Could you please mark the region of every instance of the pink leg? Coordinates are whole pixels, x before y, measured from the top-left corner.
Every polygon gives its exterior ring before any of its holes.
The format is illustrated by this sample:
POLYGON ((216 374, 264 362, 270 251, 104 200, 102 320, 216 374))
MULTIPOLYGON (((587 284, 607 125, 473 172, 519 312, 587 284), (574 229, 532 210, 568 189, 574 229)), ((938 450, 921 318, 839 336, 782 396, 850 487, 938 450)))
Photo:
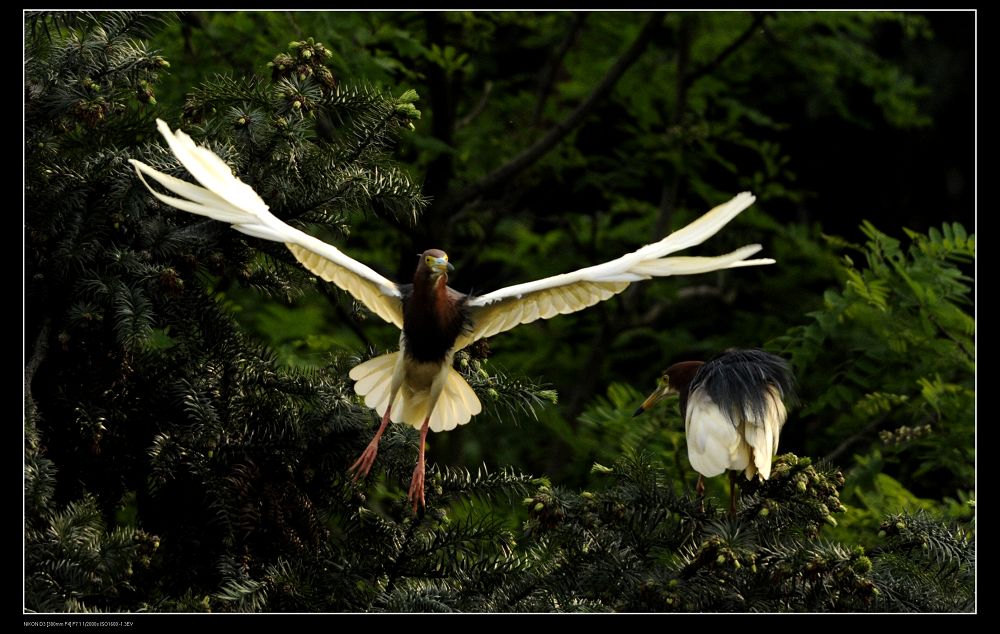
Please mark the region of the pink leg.
POLYGON ((409 499, 413 505, 413 512, 415 516, 418 509, 418 505, 425 506, 424 486, 425 474, 425 442, 429 427, 429 415, 422 424, 421 431, 418 462, 414 470, 409 491, 409 499))
POLYGON ((704 480, 704 476, 700 475, 699 476, 696 486, 696 493, 699 498, 699 507, 702 512, 704 512, 704 495, 705 491, 704 480))
POLYGON ((364 478, 370 470, 377 456, 379 442, 390 420, 391 403, 382 418, 381 424, 372 440, 356 462, 348 470, 354 472, 354 481, 364 478))

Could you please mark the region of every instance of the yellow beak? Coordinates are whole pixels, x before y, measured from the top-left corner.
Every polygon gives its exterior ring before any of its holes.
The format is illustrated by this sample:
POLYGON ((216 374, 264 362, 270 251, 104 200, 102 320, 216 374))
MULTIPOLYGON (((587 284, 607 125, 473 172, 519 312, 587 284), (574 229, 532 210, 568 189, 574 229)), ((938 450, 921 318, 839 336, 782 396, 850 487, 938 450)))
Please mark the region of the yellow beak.
POLYGON ((454 270, 454 266, 445 258, 436 258, 431 265, 431 269, 438 275, 454 270))
POLYGON ((655 405, 659 401, 666 396, 675 393, 669 384, 664 383, 658 386, 654 392, 650 394, 635 412, 634 411, 633 417, 638 416, 655 405))

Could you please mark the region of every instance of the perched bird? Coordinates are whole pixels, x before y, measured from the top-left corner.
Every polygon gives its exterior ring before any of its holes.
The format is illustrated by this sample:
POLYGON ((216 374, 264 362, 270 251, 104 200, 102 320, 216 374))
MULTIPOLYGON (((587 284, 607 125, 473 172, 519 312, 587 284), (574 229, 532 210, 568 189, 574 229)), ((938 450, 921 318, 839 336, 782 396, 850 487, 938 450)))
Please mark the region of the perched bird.
POLYGON ((687 361, 676 363, 665 370, 656 389, 635 412, 636 417, 667 395, 679 394, 680 416, 684 419, 689 461, 699 475, 697 489, 699 496, 704 494, 704 478, 717 476, 729 469, 731 482, 730 513, 735 514, 736 479, 741 470, 749 481, 757 474, 763 480, 769 479, 772 459, 777 453, 780 431, 787 418, 786 403, 793 404, 795 400, 794 379, 787 361, 775 355, 758 349, 726 351, 708 361, 687 361))
POLYGON ((238 231, 254 237, 283 243, 306 269, 341 288, 380 317, 402 329, 398 352, 383 355, 355 366, 350 373, 356 393, 381 416, 381 424, 369 445, 352 467, 356 478, 365 476, 375 460, 380 439, 390 421, 410 424, 421 432, 419 455, 408 494, 415 512, 424 502, 425 441, 428 430, 445 431, 466 423, 482 409, 476 394, 452 365, 453 354, 477 340, 512 329, 517 325, 581 310, 622 292, 630 283, 661 276, 702 273, 720 269, 774 263, 771 259, 746 259, 762 248, 752 244, 718 257, 663 257, 676 251, 699 244, 716 233, 756 199, 746 191, 663 239, 606 263, 477 296, 466 295, 448 287, 448 274, 454 268, 444 251, 431 248, 420 255, 411 284, 399 285, 333 247, 275 218, 255 191, 237 178, 223 160, 207 148, 197 146, 190 137, 158 120, 158 127, 177 159, 202 186, 174 178, 138 161, 131 161, 143 182, 157 199, 179 209, 229 223, 238 231), (158 193, 145 179, 153 180, 181 198, 158 193))

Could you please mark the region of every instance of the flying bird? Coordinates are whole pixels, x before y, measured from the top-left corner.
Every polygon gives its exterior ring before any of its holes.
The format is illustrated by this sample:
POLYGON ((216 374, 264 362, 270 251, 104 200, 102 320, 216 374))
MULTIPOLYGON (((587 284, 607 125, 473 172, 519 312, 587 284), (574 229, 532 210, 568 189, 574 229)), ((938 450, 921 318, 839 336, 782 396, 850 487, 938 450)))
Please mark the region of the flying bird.
POLYGON ((428 430, 446 431, 466 423, 482 409, 475 392, 451 365, 454 354, 472 343, 536 320, 576 312, 620 293, 633 282, 664 276, 702 273, 726 268, 770 264, 772 259, 747 259, 762 248, 752 244, 718 257, 664 257, 674 252, 704 242, 755 201, 754 195, 745 191, 660 241, 609 262, 480 295, 466 295, 448 287, 448 273, 455 268, 444 251, 431 248, 420 255, 411 284, 397 284, 326 243, 292 227, 273 215, 255 191, 236 177, 226 163, 208 148, 198 146, 181 130, 174 132, 160 119, 156 125, 176 157, 201 186, 169 176, 137 160, 131 160, 141 180, 157 199, 179 209, 231 224, 235 230, 257 238, 283 243, 307 270, 345 290, 376 315, 400 328, 399 351, 379 356, 355 366, 350 372, 356 393, 382 417, 379 427, 367 448, 351 468, 357 478, 366 476, 376 458, 379 442, 389 422, 407 423, 420 431, 419 455, 408 494, 415 513, 424 502, 425 447, 428 430), (178 197, 163 194, 150 187, 147 176, 178 197))
POLYGON ((794 378, 787 362, 779 356, 757 349, 727 350, 708 361, 685 361, 673 364, 664 371, 655 390, 634 413, 637 417, 667 395, 679 394, 680 416, 684 419, 689 461, 699 475, 696 489, 699 496, 704 494, 704 478, 717 476, 729 469, 731 482, 730 513, 735 515, 736 483, 739 472, 743 472, 749 481, 756 475, 763 480, 769 479, 772 459, 777 453, 780 432, 787 418, 786 404, 795 403, 794 378))

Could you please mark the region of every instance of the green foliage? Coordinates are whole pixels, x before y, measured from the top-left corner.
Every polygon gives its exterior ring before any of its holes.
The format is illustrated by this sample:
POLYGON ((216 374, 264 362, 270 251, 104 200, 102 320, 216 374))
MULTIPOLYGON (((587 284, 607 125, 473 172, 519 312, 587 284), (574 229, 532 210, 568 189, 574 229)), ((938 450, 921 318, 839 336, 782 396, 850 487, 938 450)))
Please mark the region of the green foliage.
POLYGON ((810 314, 811 323, 791 330, 779 343, 792 358, 805 393, 811 395, 802 414, 806 428, 810 430, 809 451, 841 457, 847 449, 861 455, 849 478, 847 499, 870 511, 863 520, 873 526, 884 513, 928 507, 929 502, 917 500, 907 489, 936 500, 960 496, 974 488, 975 324, 971 311, 971 280, 962 269, 974 256, 975 240, 957 223, 922 234, 907 230, 911 243, 908 248, 866 222, 861 228, 868 240, 863 247, 851 247, 862 254, 866 266, 858 267, 850 256, 843 257, 843 289, 826 291, 824 309, 810 314))
POLYGON ((144 571, 136 571, 134 567, 148 569, 153 553, 160 546, 157 538, 133 527, 124 526, 108 529, 95 499, 88 496, 62 506, 55 504, 56 470, 51 461, 30 452, 25 461, 25 605, 36 611, 50 612, 73 611, 117 611, 127 604, 128 599, 136 590, 135 578, 143 576, 144 571))
MULTIPOLYGON (((471 509, 456 518, 447 506, 451 500, 506 500, 523 495, 530 484, 527 477, 508 471, 491 473, 481 468, 475 476, 464 470, 447 469, 428 472, 428 508, 418 517, 411 517, 408 503, 398 496, 386 506, 366 507, 364 495, 349 502, 349 511, 329 520, 329 539, 312 547, 309 553, 292 553, 290 559, 282 558, 260 570, 234 565, 226 566, 220 589, 214 595, 216 610, 228 611, 434 611, 455 609, 456 597, 473 595, 522 566, 514 552, 514 535, 497 517, 471 509)), ((412 463, 390 465, 390 472, 397 467, 408 476, 412 463)))
POLYGON ((975 610, 975 561, 976 545, 974 535, 961 527, 948 527, 924 511, 911 514, 898 514, 887 517, 882 523, 879 536, 886 541, 876 549, 872 575, 884 584, 884 606, 915 611, 954 612, 975 610), (896 585, 896 580, 909 579, 907 583, 896 585))
MULTIPOLYGON (((31 43, 26 60, 26 126, 34 134, 26 139, 33 153, 51 154, 65 146, 74 147, 84 128, 110 142, 132 134, 144 119, 135 115, 157 103, 152 88, 161 72, 170 65, 163 57, 151 54, 137 37, 141 37, 165 23, 161 15, 120 13, 110 14, 40 12, 28 14, 25 21, 26 36, 31 43), (106 125, 112 118, 115 126, 106 125), (61 137, 56 143, 53 133, 61 137)), ((53 170, 53 180, 58 180, 61 174, 53 170)))
POLYGON ((736 517, 727 518, 709 503, 703 510, 692 497, 676 494, 674 480, 642 453, 619 460, 612 469, 600 468, 600 491, 577 493, 543 484, 525 501, 529 515, 524 531, 540 544, 528 553, 535 559, 530 568, 493 591, 488 606, 493 611, 856 611, 902 609, 894 600, 905 596, 904 610, 968 610, 972 585, 970 559, 973 546, 964 532, 924 516, 897 520, 911 523, 913 532, 903 540, 881 534, 881 545, 869 551, 820 538, 821 526, 836 523, 832 514, 844 512, 837 495, 844 478, 835 470, 813 467, 808 460, 788 454, 776 458, 773 478, 762 485, 748 483, 736 517), (893 574, 921 538, 929 542, 924 559, 934 558, 936 569, 949 571, 946 578, 926 588, 926 596, 921 597, 921 581, 911 576, 893 574))
POLYGON ((332 552, 324 546, 312 557, 275 563, 254 577, 232 573, 215 597, 217 609, 326 611, 335 610, 450 612, 455 611, 692 611, 971 610, 973 544, 966 533, 923 515, 886 517, 875 548, 852 547, 820 538, 821 526, 837 524, 832 514, 844 512, 837 495, 844 478, 836 471, 818 468, 789 454, 776 459, 774 477, 763 485, 748 484, 737 517, 728 518, 710 503, 704 508, 692 497, 678 494, 665 472, 640 453, 617 461, 612 468, 600 468, 599 490, 577 493, 542 482, 534 485, 511 474, 432 473, 431 480, 443 493, 457 485, 463 495, 491 490, 531 492, 523 501, 529 515, 519 539, 495 519, 464 507, 457 517, 430 502, 426 516, 410 519, 400 504, 401 520, 362 509, 350 524, 337 527, 354 538, 350 551, 332 552), (905 566, 916 567, 914 549, 939 572, 932 586, 921 586, 923 575, 901 574, 905 566), (374 543, 362 537, 373 532, 374 543))
MULTIPOLYGON (((608 387, 606 396, 598 396, 580 414, 578 430, 561 429, 562 439, 573 447, 573 455, 586 456, 593 462, 604 464, 613 463, 622 455, 639 448, 659 457, 671 466, 670 471, 678 481, 694 485, 693 469, 688 465, 683 423, 680 419, 674 399, 668 399, 666 403, 645 413, 641 419, 633 417, 637 407, 646 396, 627 384, 613 384, 608 387)), ((713 492, 715 483, 710 482, 713 492)))

